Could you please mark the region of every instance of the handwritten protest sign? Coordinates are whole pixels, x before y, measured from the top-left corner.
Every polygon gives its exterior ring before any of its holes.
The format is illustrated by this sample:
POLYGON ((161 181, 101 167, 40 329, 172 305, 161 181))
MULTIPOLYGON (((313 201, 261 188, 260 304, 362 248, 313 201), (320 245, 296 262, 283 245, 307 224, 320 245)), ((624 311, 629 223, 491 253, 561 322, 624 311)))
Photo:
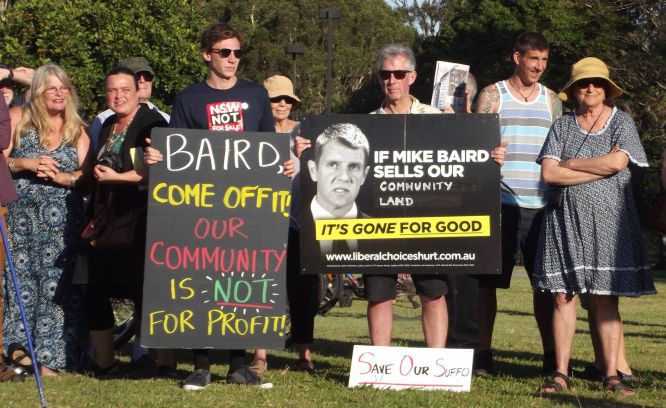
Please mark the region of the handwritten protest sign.
POLYGON ((459 392, 470 391, 472 373, 473 349, 412 348, 408 347, 392 347, 355 345, 353 353, 348 387, 368 386, 385 389, 399 389, 446 390, 459 392))
POLYGON ((285 273, 287 236, 290 202, 290 180, 282 174, 282 163, 288 158, 289 139, 280 134, 251 132, 233 133, 178 129, 155 129, 152 135, 154 146, 164 154, 164 161, 150 167, 148 215, 142 325, 142 345, 147 347, 228 349, 254 347, 283 347, 287 332, 285 273))
POLYGON ((495 114, 465 114, 445 115, 432 114, 428 115, 325 115, 306 118, 302 121, 302 134, 310 137, 314 148, 304 151, 301 161, 301 192, 301 268, 303 273, 411 273, 431 274, 450 273, 499 274, 501 269, 500 242, 500 166, 489 156, 492 149, 500 144, 499 117, 495 114))

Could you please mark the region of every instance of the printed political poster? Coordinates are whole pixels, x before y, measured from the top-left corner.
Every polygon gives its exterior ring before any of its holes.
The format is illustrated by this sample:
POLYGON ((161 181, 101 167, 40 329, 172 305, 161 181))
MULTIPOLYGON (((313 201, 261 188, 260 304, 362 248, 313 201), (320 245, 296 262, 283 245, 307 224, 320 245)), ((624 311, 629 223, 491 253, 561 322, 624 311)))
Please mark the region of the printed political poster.
POLYGON ((302 135, 311 138, 312 147, 304 152, 301 158, 300 210, 301 240, 301 273, 428 273, 497 274, 500 270, 500 167, 490 156, 492 149, 500 144, 499 117, 495 114, 418 115, 324 115, 305 118, 302 122, 302 135))

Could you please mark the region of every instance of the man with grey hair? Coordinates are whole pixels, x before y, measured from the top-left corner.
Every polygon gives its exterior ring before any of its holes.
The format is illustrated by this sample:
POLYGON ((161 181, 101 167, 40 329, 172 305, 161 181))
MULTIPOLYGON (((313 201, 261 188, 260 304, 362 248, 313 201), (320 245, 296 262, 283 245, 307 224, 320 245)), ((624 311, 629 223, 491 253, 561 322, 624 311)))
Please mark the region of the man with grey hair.
POLYGON ((376 57, 375 68, 379 85, 383 92, 385 97, 380 107, 371 113, 380 114, 398 114, 441 113, 438 109, 429 105, 420 103, 417 99, 409 94, 410 86, 416 81, 416 59, 412 50, 401 44, 388 44, 381 48, 376 57))
MULTIPOLYGON (((442 114, 440 110, 427 104, 423 104, 410 94, 410 88, 416 79, 416 59, 412 49, 400 44, 388 44, 381 48, 377 54, 375 65, 378 83, 384 94, 384 99, 381 106, 371 113, 376 114, 442 114)), ((448 310, 444 296, 448 293, 447 277, 440 275, 413 275, 412 279, 421 301, 422 309, 422 326, 427 347, 445 347, 448 331, 448 310)), ((386 275, 364 275, 365 290, 368 303, 368 323, 372 345, 390 346, 392 337, 393 301, 396 293, 397 275, 389 274, 386 275)), ((505 147, 498 146, 491 153, 491 157, 502 166, 506 150, 505 147)), ((449 106, 444 112, 454 113, 449 106)))
MULTIPOLYGON (((440 110, 427 104, 423 104, 410 94, 410 87, 416 79, 416 59, 412 50, 401 44, 387 44, 378 51, 375 64, 378 83, 384 94, 384 99, 381 106, 371 113, 376 114, 440 114, 440 110)), ((384 275, 364 275, 365 294, 368 301, 367 314, 371 343, 378 346, 390 346, 392 337, 393 313, 393 303, 395 296, 398 276, 394 274, 384 275)), ((448 290, 445 276, 437 275, 413 275, 413 280, 422 305, 422 322, 425 340, 428 347, 444 347, 447 335, 448 313, 444 296, 448 290)))

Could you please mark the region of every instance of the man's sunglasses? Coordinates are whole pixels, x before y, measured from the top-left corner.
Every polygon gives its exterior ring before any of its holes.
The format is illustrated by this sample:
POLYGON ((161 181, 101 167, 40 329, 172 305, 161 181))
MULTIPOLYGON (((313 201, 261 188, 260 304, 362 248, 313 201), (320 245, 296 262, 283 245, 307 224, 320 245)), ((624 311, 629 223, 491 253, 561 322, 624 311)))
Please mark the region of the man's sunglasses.
POLYGON ((241 58, 243 55, 244 51, 241 49, 231 50, 233 49, 224 48, 218 49, 212 48, 210 52, 218 54, 220 57, 224 58, 228 58, 231 54, 233 51, 235 58, 241 58))
POLYGON ((394 76, 396 80, 403 80, 406 76, 409 73, 413 71, 403 70, 379 70, 378 73, 379 77, 383 80, 387 80, 391 78, 390 77, 392 74, 394 76))
POLYGON ((141 71, 136 74, 137 79, 140 79, 142 76, 146 82, 152 82, 154 78, 154 75, 148 71, 141 71))
POLYGON ((586 78, 588 79, 583 79, 576 81, 575 85, 579 88, 584 89, 584 88, 588 88, 591 83, 595 88, 601 88, 605 87, 606 83, 607 83, 605 79, 599 78, 586 78))

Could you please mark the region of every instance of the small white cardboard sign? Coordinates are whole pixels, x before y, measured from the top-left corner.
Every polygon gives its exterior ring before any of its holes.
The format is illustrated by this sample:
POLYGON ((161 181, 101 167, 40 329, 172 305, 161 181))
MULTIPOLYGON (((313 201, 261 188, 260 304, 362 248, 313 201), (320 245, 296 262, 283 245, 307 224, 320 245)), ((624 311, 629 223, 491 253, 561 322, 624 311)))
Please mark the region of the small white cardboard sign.
POLYGON ((382 389, 397 389, 446 390, 458 392, 469 392, 471 386, 473 353, 473 349, 417 348, 354 345, 348 387, 369 386, 382 389))

